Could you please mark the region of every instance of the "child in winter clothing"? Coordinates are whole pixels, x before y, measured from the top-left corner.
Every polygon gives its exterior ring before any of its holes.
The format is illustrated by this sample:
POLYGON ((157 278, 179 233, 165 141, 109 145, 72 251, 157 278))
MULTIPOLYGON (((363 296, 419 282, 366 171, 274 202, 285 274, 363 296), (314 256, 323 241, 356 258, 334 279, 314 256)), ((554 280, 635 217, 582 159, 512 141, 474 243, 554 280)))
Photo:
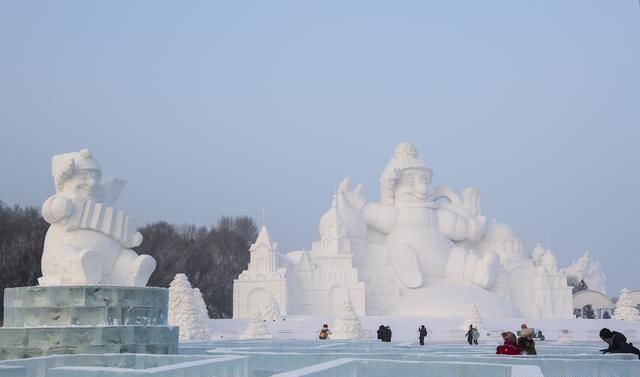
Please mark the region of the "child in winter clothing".
POLYGON ((477 328, 473 328, 472 335, 473 344, 476 345, 478 345, 478 341, 480 334, 478 329, 477 328))
POLYGON ((320 329, 319 339, 321 340, 325 340, 329 338, 329 334, 330 335, 333 333, 329 330, 328 325, 329 324, 324 324, 321 330, 320 329))
POLYGON ((522 350, 524 354, 531 355, 536 355, 537 353, 535 347, 535 342, 533 339, 533 331, 528 328, 526 324, 522 324, 520 332, 519 331, 520 336, 517 340, 517 344, 522 350))
POLYGON ((517 346, 516 341, 516 335, 511 332, 503 332, 501 335, 504 341, 504 344, 497 347, 496 354, 513 355, 519 355, 522 353, 521 349, 517 346))

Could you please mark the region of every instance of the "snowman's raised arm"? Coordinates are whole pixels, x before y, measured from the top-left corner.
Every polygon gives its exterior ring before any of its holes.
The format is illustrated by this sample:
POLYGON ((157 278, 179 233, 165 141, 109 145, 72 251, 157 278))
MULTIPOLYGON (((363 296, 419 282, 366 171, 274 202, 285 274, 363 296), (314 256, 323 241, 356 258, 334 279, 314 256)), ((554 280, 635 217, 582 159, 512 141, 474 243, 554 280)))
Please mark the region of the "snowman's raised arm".
POLYGON ((368 225, 383 233, 387 234, 395 230, 397 221, 398 212, 396 208, 392 206, 379 203, 367 202, 362 194, 363 185, 359 184, 352 190, 350 189, 351 181, 348 176, 339 184, 339 190, 342 194, 347 204, 362 215, 368 225))

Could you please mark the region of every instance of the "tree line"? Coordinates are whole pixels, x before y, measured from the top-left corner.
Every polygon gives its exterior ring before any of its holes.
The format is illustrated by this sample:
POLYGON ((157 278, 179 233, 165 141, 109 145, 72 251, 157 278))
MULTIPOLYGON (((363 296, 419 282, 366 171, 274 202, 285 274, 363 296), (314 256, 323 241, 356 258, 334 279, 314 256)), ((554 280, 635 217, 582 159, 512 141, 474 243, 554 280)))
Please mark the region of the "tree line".
MULTIPOLYGON (((177 273, 185 273, 194 287, 200 288, 207 306, 209 316, 213 318, 232 318, 233 281, 249 264, 249 247, 257 236, 257 228, 253 219, 248 217, 220 217, 212 227, 197 226, 188 224, 179 226, 163 221, 156 222, 138 229, 144 237, 142 245, 136 249, 137 252, 153 256, 157 262, 157 266, 147 286, 167 287, 177 273)), ((39 208, 33 207, 8 206, 0 200, 0 315, 3 315, 4 288, 37 285, 37 278, 41 276, 40 264, 45 236, 49 225, 42 217, 39 208)))

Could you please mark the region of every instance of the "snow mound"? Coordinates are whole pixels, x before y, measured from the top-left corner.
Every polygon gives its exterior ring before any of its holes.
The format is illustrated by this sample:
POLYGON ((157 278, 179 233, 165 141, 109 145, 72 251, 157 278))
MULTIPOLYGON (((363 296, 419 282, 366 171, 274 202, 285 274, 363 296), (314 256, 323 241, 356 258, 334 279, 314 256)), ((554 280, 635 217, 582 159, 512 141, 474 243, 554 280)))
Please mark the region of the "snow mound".
POLYGON ((450 317, 453 312, 457 316, 464 317, 471 303, 477 303, 478 310, 485 316, 495 318, 505 318, 522 317, 521 313, 507 300, 497 294, 472 285, 440 279, 426 281, 425 286, 404 293, 400 299, 392 305, 389 315, 402 316, 450 317))

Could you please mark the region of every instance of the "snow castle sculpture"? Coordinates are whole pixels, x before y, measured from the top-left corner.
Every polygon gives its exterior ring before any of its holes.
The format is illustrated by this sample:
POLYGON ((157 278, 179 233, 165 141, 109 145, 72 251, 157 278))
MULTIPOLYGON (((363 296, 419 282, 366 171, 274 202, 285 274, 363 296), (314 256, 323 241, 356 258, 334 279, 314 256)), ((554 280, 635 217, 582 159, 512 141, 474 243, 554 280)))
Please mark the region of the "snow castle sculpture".
POLYGON ((243 272, 234 283, 234 317, 246 318, 271 295, 277 299, 283 314, 340 314, 342 302, 351 301, 357 315, 426 315, 439 316, 464 315, 470 302, 476 302, 480 311, 490 317, 572 318, 572 294, 566 283, 566 275, 558 272, 555 256, 549 251, 535 249, 531 259, 523 254, 522 243, 505 224, 487 221, 480 211, 478 188, 465 188, 460 196, 445 186, 431 187, 433 171, 418 157, 417 149, 410 143, 401 143, 396 148, 380 179, 381 202, 369 202, 363 197, 361 184, 352 189, 349 178, 343 180, 333 198, 331 207, 320 219, 320 240, 313 243, 311 250, 294 251, 284 254, 274 249, 264 227, 252 249, 249 269, 243 272))

